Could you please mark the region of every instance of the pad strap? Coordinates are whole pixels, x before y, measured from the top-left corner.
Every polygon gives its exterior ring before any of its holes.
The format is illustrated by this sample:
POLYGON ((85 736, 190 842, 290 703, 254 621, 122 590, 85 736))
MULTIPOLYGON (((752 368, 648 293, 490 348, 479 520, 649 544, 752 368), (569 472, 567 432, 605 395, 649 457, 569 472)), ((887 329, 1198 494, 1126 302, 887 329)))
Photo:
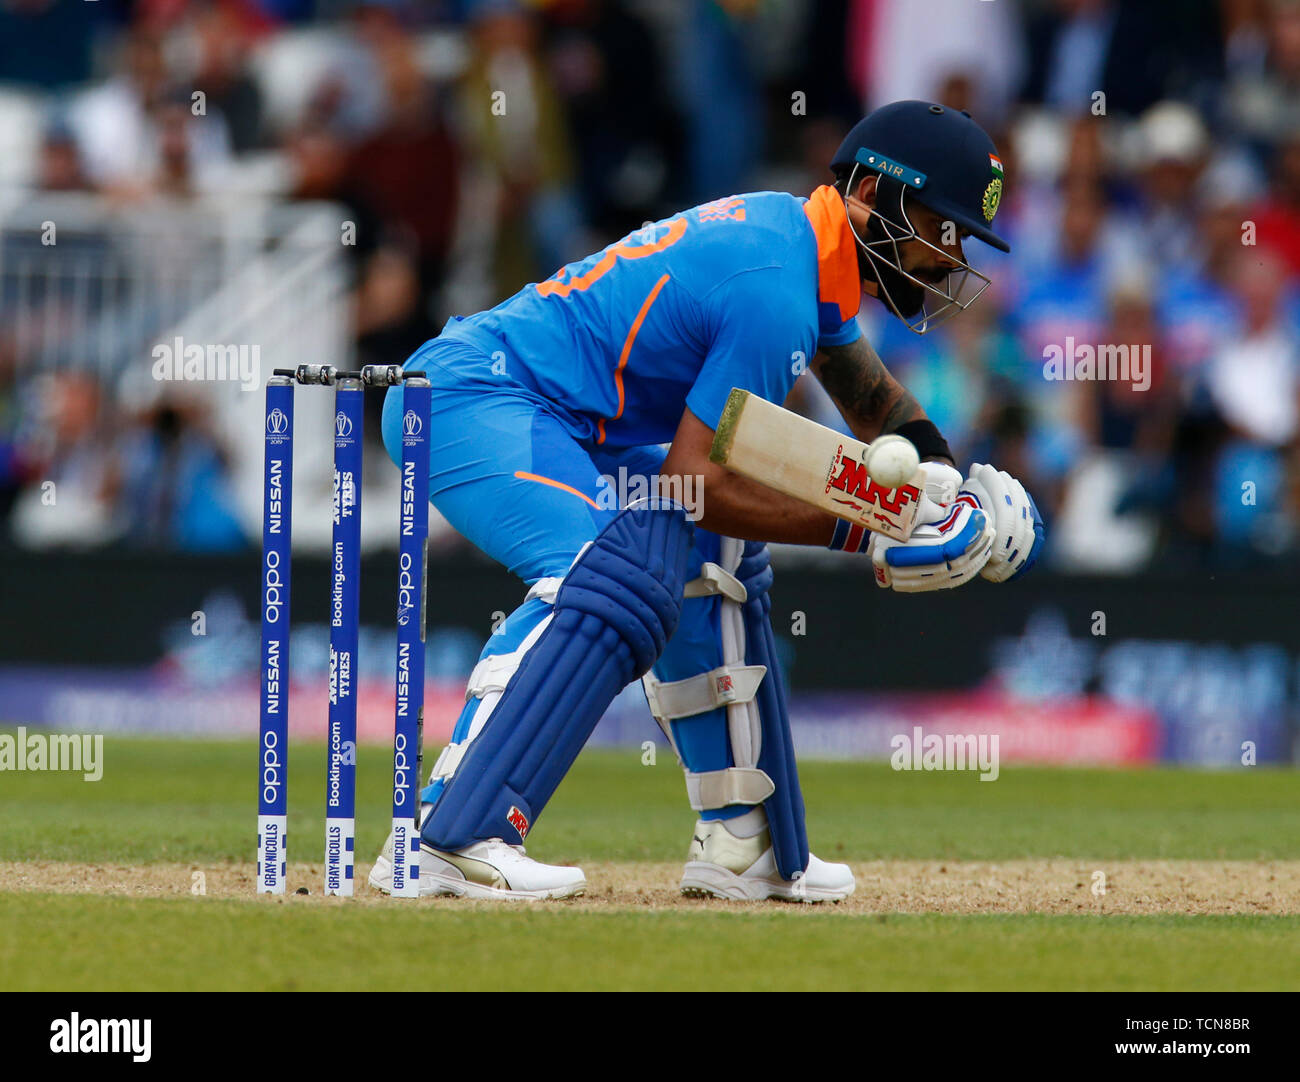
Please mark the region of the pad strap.
POLYGON ((643 681, 651 712, 659 722, 697 715, 731 703, 747 703, 753 700, 767 669, 762 665, 723 665, 711 671, 681 680, 669 682, 660 681, 651 674, 647 674, 643 681))
POLYGON ((559 589, 563 582, 563 577, 544 577, 535 582, 525 595, 525 601, 538 598, 553 605, 559 589))
MULTIPOLYGON (((756 752, 749 725, 753 704, 769 668, 762 664, 745 665, 741 651, 733 643, 730 649, 724 646, 724 663, 710 671, 675 681, 662 681, 649 672, 642 679, 650 710, 684 768, 688 800, 694 811, 717 809, 737 804, 753 806, 765 802, 776 789, 771 778, 755 766, 756 752), (693 772, 687 768, 673 737, 670 721, 706 714, 727 706, 731 733, 743 731, 746 739, 730 741, 737 765, 713 771, 693 772)), ((703 562, 698 577, 687 582, 684 593, 689 598, 721 596, 725 620, 731 620, 738 628, 740 607, 749 600, 749 590, 721 563, 703 562)), ((723 545, 722 560, 734 566, 741 560, 741 543, 727 539, 723 545)))
POLYGON ((716 563, 706 562, 701 565, 699 577, 691 580, 685 585, 684 598, 694 598, 720 594, 726 598, 742 605, 747 599, 747 591, 737 578, 716 563))
POLYGON ((502 692, 520 664, 525 651, 519 650, 510 653, 489 656, 480 660, 475 666, 467 683, 465 698, 481 697, 491 691, 502 692))
POLYGON ((685 773, 689 805, 696 811, 721 808, 733 804, 758 805, 767 800, 775 792, 775 786, 771 778, 763 771, 756 768, 731 768, 703 773, 685 773))
POLYGON ((435 764, 430 777, 430 783, 438 779, 452 776, 469 747, 469 741, 456 744, 448 744, 443 750, 435 764))

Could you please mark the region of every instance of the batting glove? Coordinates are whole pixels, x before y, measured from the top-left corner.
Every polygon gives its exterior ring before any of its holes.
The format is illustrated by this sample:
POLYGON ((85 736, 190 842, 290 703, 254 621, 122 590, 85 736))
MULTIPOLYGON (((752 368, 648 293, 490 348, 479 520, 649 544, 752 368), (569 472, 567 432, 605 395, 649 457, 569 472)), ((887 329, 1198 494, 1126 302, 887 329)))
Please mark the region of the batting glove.
POLYGON ((904 542, 873 533, 869 550, 877 585, 900 592, 921 592, 952 588, 971 580, 985 565, 993 548, 995 533, 984 511, 967 503, 955 502, 938 509, 943 517, 915 527, 910 538, 904 542))
POLYGON ((987 464, 972 464, 970 475, 960 488, 956 502, 985 512, 992 521, 996 536, 991 555, 981 571, 982 577, 993 582, 1009 581, 1029 570, 1037 559, 1044 537, 1044 524, 1034 502, 1021 483, 1004 471, 999 471, 987 464))
POLYGON ((946 506, 954 501, 963 482, 962 476, 957 469, 943 462, 924 461, 919 465, 925 479, 924 488, 924 495, 938 505, 946 506))

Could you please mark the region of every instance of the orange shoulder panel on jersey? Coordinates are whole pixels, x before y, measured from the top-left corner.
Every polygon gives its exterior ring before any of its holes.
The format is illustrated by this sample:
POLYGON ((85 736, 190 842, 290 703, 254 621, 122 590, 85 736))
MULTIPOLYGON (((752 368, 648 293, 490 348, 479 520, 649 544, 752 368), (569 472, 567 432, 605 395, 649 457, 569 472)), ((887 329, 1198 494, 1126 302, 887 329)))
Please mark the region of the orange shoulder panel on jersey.
POLYGON ((803 206, 816 238, 819 270, 819 302, 837 305, 842 322, 855 317, 862 300, 856 243, 842 198, 832 187, 822 186, 815 190, 803 206))

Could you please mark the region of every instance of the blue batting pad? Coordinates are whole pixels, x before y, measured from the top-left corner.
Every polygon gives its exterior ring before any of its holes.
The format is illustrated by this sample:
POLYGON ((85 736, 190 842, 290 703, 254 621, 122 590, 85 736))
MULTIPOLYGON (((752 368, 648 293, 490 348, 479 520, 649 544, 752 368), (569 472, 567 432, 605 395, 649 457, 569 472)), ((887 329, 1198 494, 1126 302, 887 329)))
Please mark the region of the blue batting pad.
POLYGON ((454 850, 494 836, 514 845, 522 842, 616 694, 653 665, 678 624, 694 529, 682 508, 667 509, 629 509, 618 513, 580 556, 565 577, 555 599, 554 618, 522 660, 496 706, 444 788, 422 831, 423 842, 437 849, 454 850))

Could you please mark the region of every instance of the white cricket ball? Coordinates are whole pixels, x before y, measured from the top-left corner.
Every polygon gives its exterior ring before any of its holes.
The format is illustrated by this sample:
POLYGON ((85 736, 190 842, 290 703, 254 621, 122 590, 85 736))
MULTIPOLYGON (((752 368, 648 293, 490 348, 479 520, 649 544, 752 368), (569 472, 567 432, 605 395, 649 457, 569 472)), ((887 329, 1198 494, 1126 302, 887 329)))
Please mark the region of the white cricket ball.
POLYGON ((894 489, 910 481, 919 466, 919 455, 913 444, 905 437, 890 434, 881 436, 870 443, 864 458, 864 465, 871 478, 885 488, 894 489))

